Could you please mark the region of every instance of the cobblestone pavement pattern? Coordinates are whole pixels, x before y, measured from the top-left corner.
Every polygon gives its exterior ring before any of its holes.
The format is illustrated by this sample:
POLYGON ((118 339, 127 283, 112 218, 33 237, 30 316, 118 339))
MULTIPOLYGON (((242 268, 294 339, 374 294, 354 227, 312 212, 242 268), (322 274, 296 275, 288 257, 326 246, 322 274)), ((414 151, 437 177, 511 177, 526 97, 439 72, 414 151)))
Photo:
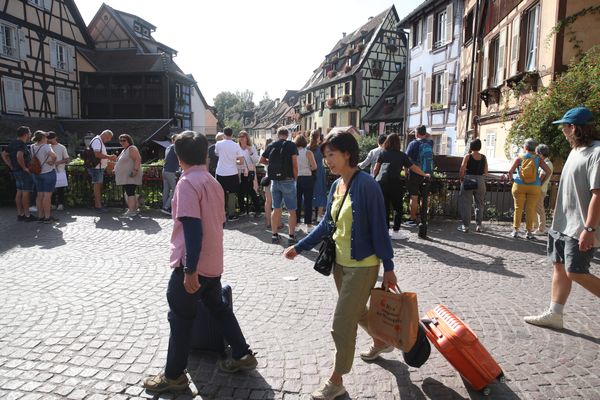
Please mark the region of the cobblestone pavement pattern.
MULTIPOLYGON (((99 217, 82 210, 62 214, 59 226, 18 223, 11 209, 0 209, 0 399, 35 398, 104 399, 153 398, 140 387, 143 376, 160 371, 164 365, 169 330, 165 289, 169 275, 167 264, 171 221, 154 212, 128 221, 118 220, 116 211, 99 217)), ((551 267, 545 258, 545 239, 533 242, 508 238, 508 225, 489 225, 486 234, 457 234, 454 222, 435 221, 430 228, 431 241, 419 240, 413 231, 409 240, 395 243, 395 260, 401 289, 418 293, 421 312, 441 302, 466 320, 501 365, 508 379, 506 384, 493 384, 490 399, 600 399, 600 307, 597 299, 575 284, 565 319, 566 329, 561 332, 524 325, 522 316, 545 309, 549 301, 551 267)), ((255 372, 227 375, 216 370, 214 356, 196 355, 190 358, 189 371, 202 399, 304 399, 331 370, 333 347, 330 328, 336 296, 333 280, 322 277, 311 269, 312 254, 290 263, 281 257, 282 246, 272 245, 260 219, 243 219, 227 226, 224 280, 233 286, 234 308, 260 364, 255 372)), ((481 398, 479 393, 472 391, 434 348, 429 362, 420 369, 408 368, 397 351, 369 364, 357 357, 352 372, 345 381, 351 399, 446 399, 481 398)), ((358 338, 358 350, 369 345, 368 337, 361 331, 358 338)), ((161 398, 192 398, 191 394, 161 396, 161 398)), ((597 259, 592 269, 600 273, 597 259)))

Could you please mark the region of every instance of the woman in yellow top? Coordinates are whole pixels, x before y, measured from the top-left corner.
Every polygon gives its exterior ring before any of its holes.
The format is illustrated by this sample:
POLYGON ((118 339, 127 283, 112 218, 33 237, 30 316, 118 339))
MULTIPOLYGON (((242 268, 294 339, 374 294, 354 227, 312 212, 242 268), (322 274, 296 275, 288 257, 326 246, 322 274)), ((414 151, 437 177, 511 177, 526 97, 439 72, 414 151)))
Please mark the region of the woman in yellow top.
MULTIPOLYGON (((283 254, 289 259, 293 259, 302 251, 311 249, 317 245, 335 229, 333 237, 336 247, 336 264, 333 271, 334 278, 339 295, 334 314, 332 332, 336 350, 333 372, 328 380, 323 383, 312 395, 312 399, 320 400, 333 399, 346 393, 342 379, 343 375, 350 372, 354 357, 358 324, 368 332, 366 306, 371 290, 377 282, 380 260, 384 267, 383 281, 384 287, 396 287, 396 277, 394 273, 393 252, 387 225, 383 195, 377 182, 368 174, 358 169, 359 153, 358 143, 350 132, 336 132, 326 136, 321 148, 331 172, 340 176, 333 184, 329 193, 325 216, 321 222, 310 234, 295 245, 286 249, 283 254), (335 228, 332 221, 337 220, 335 228), (349 195, 344 199, 346 191, 349 195)), ((373 345, 368 351, 361 353, 361 358, 372 361, 382 353, 391 351, 392 347, 373 339, 373 345)))

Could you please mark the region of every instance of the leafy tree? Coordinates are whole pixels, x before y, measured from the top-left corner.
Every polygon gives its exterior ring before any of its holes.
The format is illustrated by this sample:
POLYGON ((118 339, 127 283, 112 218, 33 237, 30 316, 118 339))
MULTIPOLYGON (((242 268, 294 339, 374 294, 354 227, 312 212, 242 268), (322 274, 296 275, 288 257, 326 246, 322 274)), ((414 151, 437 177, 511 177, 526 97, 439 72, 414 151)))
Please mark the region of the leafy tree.
POLYGON ((220 122, 228 120, 231 114, 231 110, 234 106, 240 102, 239 98, 236 94, 229 92, 220 92, 214 99, 214 105, 217 110, 217 116, 220 122))
POLYGON ((238 137, 237 136, 242 129, 242 126, 240 121, 238 120, 227 120, 225 124, 225 126, 232 128, 234 136, 238 137))
POLYGON ((560 119, 568 109, 583 105, 590 109, 594 114, 594 124, 600 129, 600 70, 600 46, 596 46, 588 51, 580 61, 572 61, 567 71, 545 88, 541 88, 526 101, 519 115, 511 127, 505 146, 505 152, 509 157, 511 147, 515 145, 521 147, 524 139, 530 137, 550 147, 553 159, 565 160, 570 151, 570 147, 559 127, 551 122, 560 119))

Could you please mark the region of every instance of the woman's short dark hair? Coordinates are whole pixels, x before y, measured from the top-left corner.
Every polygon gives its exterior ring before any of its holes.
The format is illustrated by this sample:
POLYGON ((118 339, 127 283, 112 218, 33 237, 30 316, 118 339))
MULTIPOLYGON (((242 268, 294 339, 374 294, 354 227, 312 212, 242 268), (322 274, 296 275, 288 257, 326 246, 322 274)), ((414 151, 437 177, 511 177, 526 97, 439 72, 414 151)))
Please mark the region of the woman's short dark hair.
POLYGON ((119 136, 119 140, 125 139, 128 142, 129 146, 135 145, 132 137, 128 134, 122 134, 120 135, 119 136))
POLYGON ((377 140, 379 145, 383 145, 387 138, 388 137, 384 134, 380 134, 382 135, 379 135, 377 140))
POLYGON ((231 137, 233 135, 233 131, 231 127, 225 127, 223 131, 224 135, 231 137))
POLYGON ((305 148, 307 145, 308 144, 306 138, 303 136, 305 135, 299 135, 295 138, 294 143, 295 143, 297 147, 305 148))
POLYGON ((202 134, 191 131, 185 131, 175 136, 174 146, 176 154, 180 160, 189 165, 205 165, 207 156, 208 142, 207 138, 202 134))
POLYGON ((17 137, 21 137, 25 135, 31 135, 31 132, 29 127, 25 126, 20 126, 17 130, 17 137))
POLYGON ((480 139, 475 139, 470 142, 470 146, 469 147, 470 151, 480 151, 482 147, 482 144, 480 139))
POLYGON ((336 132, 326 135, 322 144, 321 145, 321 151, 325 154, 326 148, 350 154, 349 163, 350 167, 357 167, 359 160, 359 148, 358 143, 353 134, 347 131, 340 132, 336 132))
POLYGON ((401 149, 401 145, 400 138, 398 133, 393 133, 389 135, 388 135, 382 147, 386 150, 395 150, 399 151, 401 149))

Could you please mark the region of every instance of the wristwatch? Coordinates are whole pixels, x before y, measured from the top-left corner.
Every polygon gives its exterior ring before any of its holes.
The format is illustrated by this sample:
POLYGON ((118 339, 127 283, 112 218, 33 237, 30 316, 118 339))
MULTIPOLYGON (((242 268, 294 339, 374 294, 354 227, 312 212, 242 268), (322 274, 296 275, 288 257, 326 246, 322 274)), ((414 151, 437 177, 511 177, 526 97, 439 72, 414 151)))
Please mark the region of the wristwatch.
POLYGON ((588 232, 595 232, 596 230, 595 228, 589 227, 584 227, 584 230, 588 232))

